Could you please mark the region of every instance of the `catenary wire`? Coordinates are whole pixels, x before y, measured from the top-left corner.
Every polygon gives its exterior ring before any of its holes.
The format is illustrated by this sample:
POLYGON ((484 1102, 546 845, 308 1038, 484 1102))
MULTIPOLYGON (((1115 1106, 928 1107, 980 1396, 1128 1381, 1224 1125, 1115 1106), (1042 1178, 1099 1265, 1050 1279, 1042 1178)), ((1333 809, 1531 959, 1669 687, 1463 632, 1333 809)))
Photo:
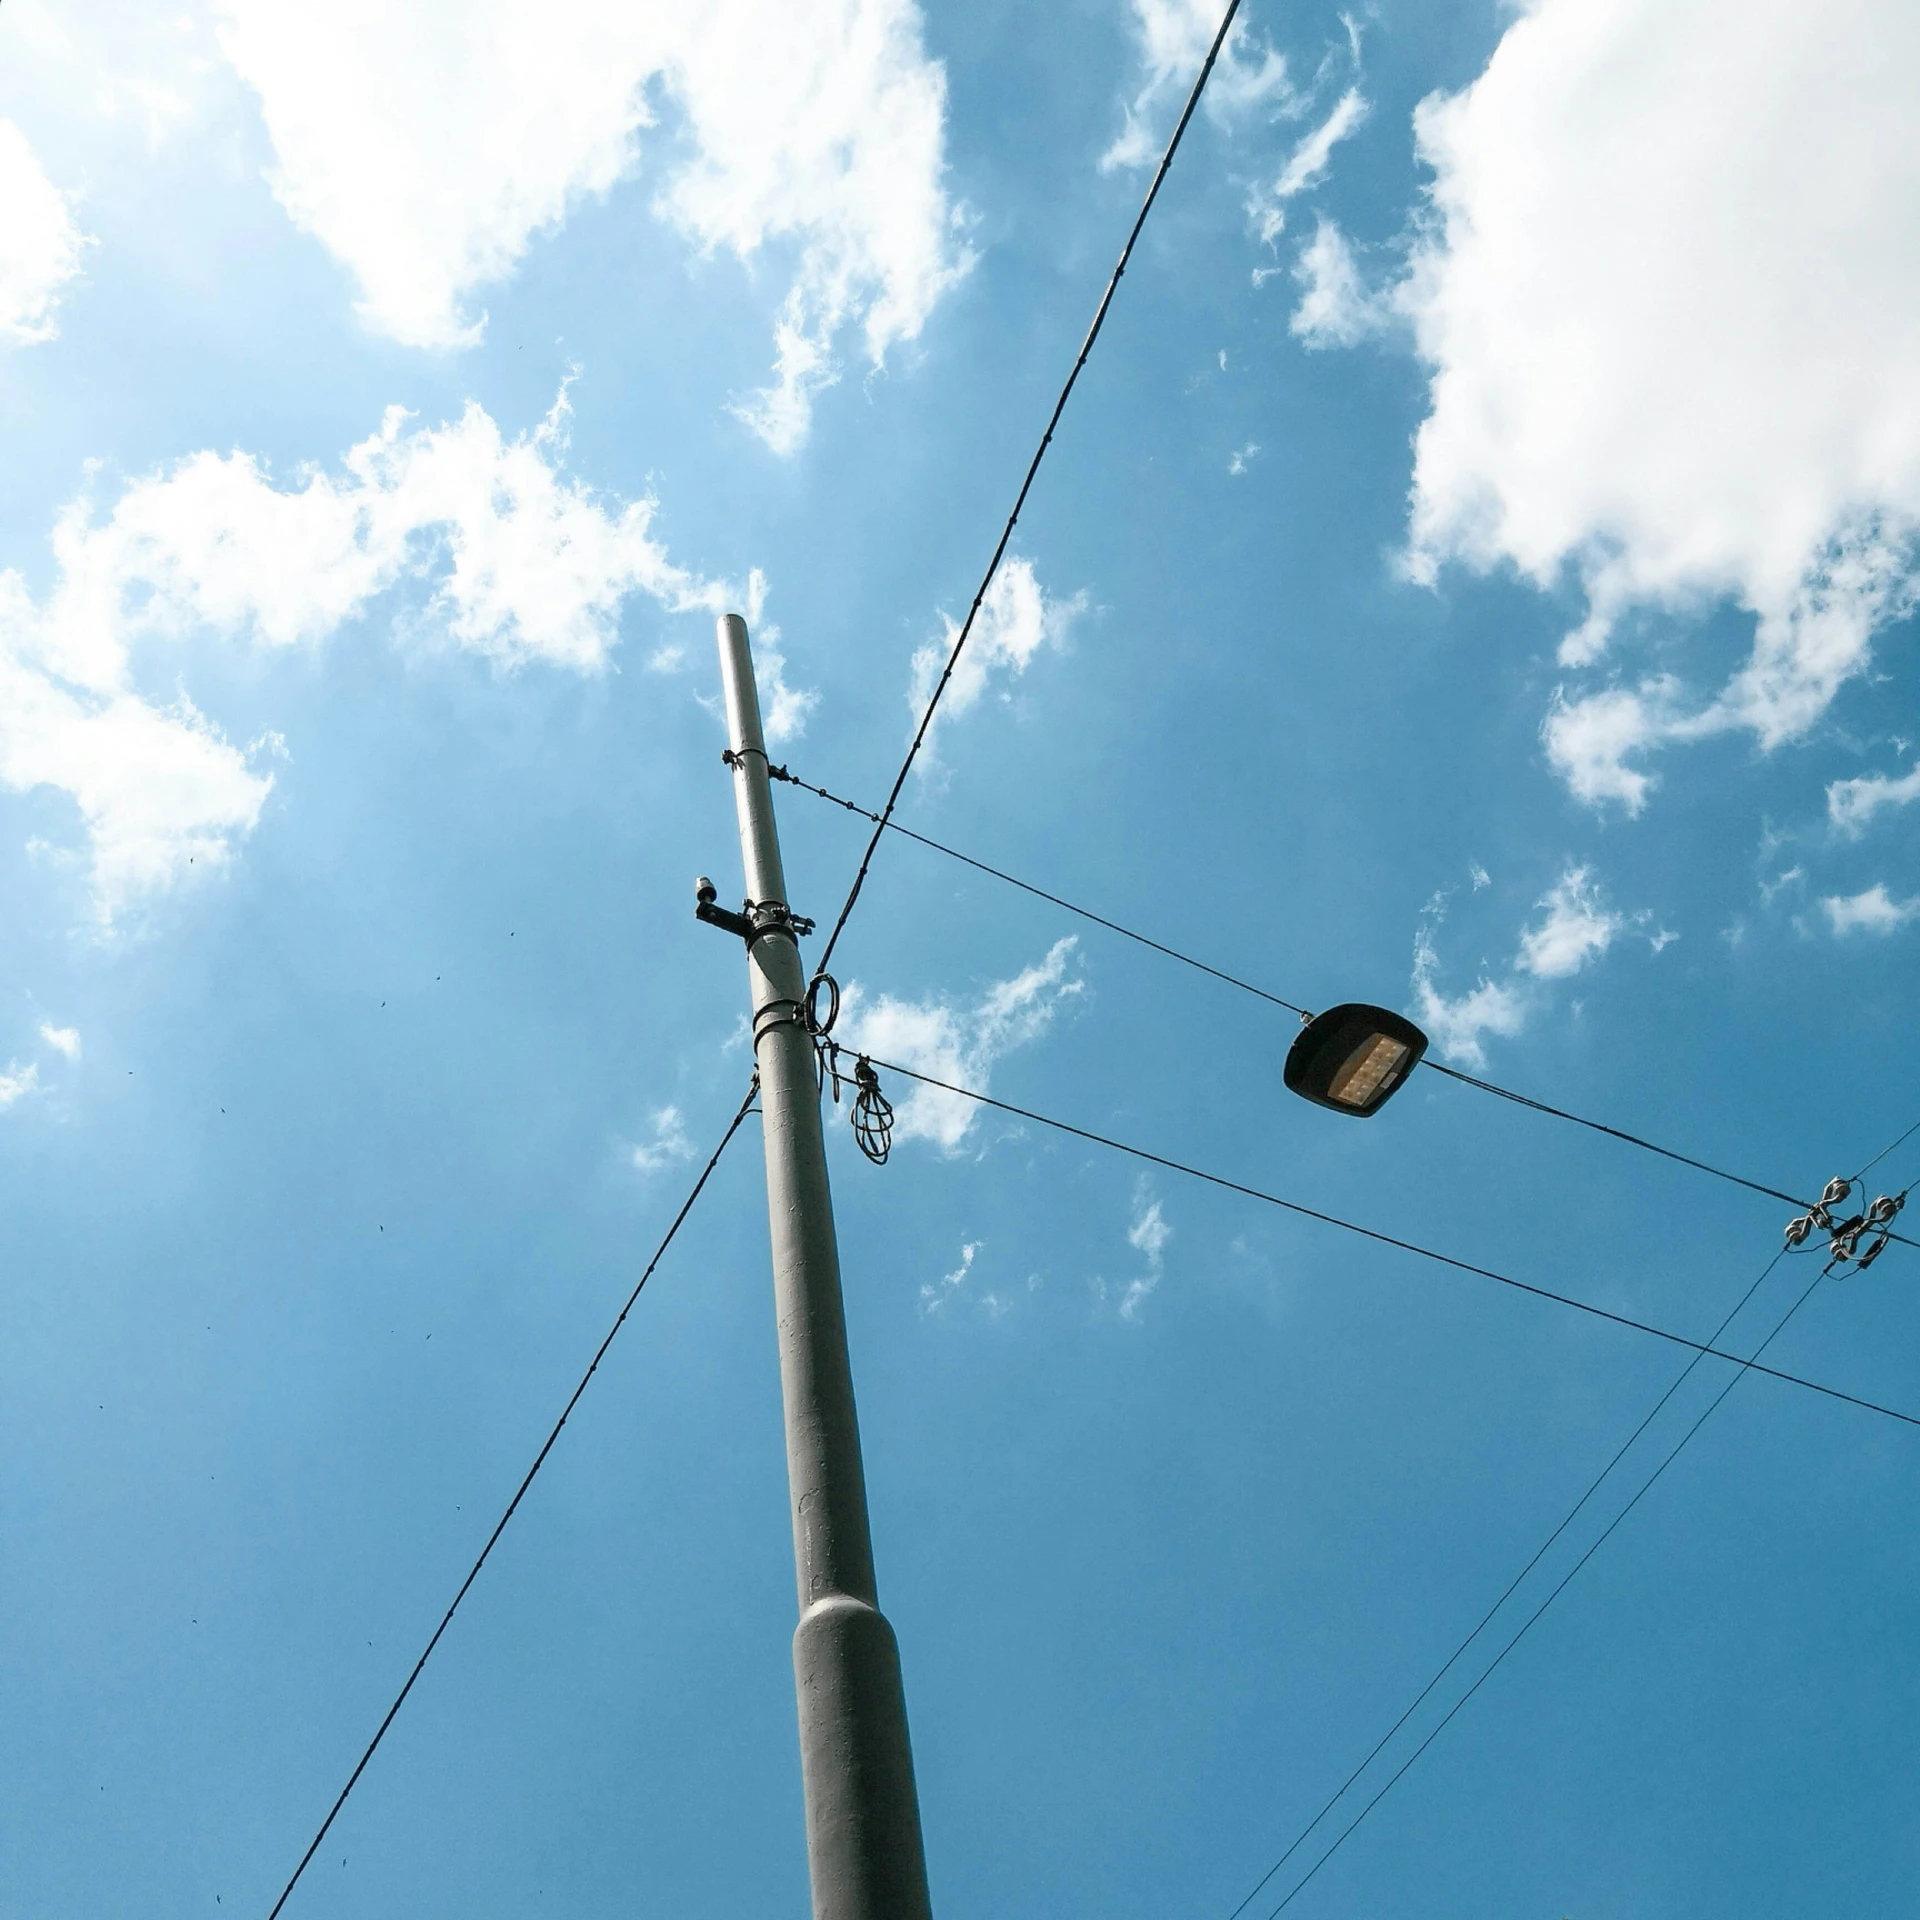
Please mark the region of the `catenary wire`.
POLYGON ((267 1920, 276 1920, 349 1797, 546 1459, 640 1295, 752 1107, 759 1086, 756 1078, 625 1302, 443 1616, 270 1911, 267 1920))
POLYGON ((1182 1162, 869 1054, 873 1066, 1003 1112, 1344 1231, 1664 1341, 1703 1356, 1711 1356, 1918 1429, 1920 1417, 1799 1375, 1759 1365, 1757 1361, 1601 1306, 1536 1285, 1182 1162))
MULTIPOLYGON (((1490 1625, 1509 1600, 1586 1507, 1628 1453, 1707 1356, 1696 1352, 1517 1574, 1408 1705, 1253 1886, 1227 1919, 1238 1919, 1345 1796, 1490 1625)), ((1718 1341, 1787 1254, 1784 1247, 1775 1253, 1708 1339, 1709 1346, 1718 1341)))
POLYGON ((1138 944, 1301 1017, 1310 1018, 1307 1009, 1013 875, 792 774, 786 767, 769 767, 769 777, 797 787, 875 823, 877 827, 895 833, 1138 944))
MULTIPOLYGON (((1232 987, 1307 1019, 1312 1016, 1304 1007, 922 833, 796 775, 784 766, 769 767, 769 775, 875 823, 876 832, 890 831, 1232 987)), ((1752 1180, 1626 1131, 1538 1100, 1423 1056, 1421 1065, 1455 1081, 1533 1111, 1562 1119, 1805 1211, 1809 1202, 1784 1190, 1752 1180)), ((1856 1180, 1920 1128, 1918 1121, 1863 1168, 1856 1180)), ((1894 1234, 1889 1237, 1914 1246, 1905 1236, 1894 1234)))
POLYGON ((1266 1917, 1275 1920, 1424 1753, 1479 1690, 1645 1496, 1748 1371, 1769 1371, 1756 1365, 1759 1358, 1831 1271, 1830 1262, 1793 1302, 1747 1361, 1736 1363, 1739 1367, 1610 1523, 1573 1565, 1469 1688, 1266 1917))
MULTIPOLYGON (((1854 1178, 1856 1184, 1864 1179, 1866 1172, 1886 1158, 1916 1132, 1920 1132, 1920 1121, 1916 1121, 1867 1162, 1854 1178)), ((1902 1236, 1894 1235, 1896 1239, 1902 1236)))
POLYGON ((923 714, 823 950, 815 973, 824 973, 862 889, 873 858, 972 630, 986 595, 998 571, 1031 488, 1081 372, 1100 333, 1132 253, 1197 106, 1239 8, 1240 0, 1229 1, 1178 121, 1173 130, 1077 356, 1058 397, 982 579, 923 714))

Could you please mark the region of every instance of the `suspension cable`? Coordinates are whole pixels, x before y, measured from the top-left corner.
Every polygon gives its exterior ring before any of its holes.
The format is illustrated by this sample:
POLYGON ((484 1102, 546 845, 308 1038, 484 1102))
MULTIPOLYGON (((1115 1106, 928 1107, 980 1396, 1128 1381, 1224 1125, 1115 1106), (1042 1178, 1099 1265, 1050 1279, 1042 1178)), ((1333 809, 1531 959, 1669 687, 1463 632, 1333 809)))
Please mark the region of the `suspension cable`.
POLYGON ((538 1473, 640 1295, 692 1209, 727 1148, 751 1109, 759 1086, 756 1078, 608 1331, 440 1621, 272 1907, 266 1920, 276 1920, 345 1804, 538 1473))
MULTIPOLYGON (((770 766, 768 775, 875 823, 876 833, 890 831, 1247 994, 1307 1019, 1309 1010, 1262 987, 1157 940, 804 779, 782 766, 770 766)), ((1753 1180, 1612 1125, 1577 1114, 1443 1064, 1426 1055, 1419 1064, 1449 1079, 1536 1112, 1553 1116, 1803 1210, 1811 1203, 1782 1189, 1753 1180)), ((1920 1128, 1918 1122, 1868 1162, 1856 1180, 1920 1128)), ((1897 1233, 1889 1236, 1910 1246, 1918 1244, 1897 1233)))
POLYGON ((1100 333, 1119 284, 1238 11, 1240 0, 1230 0, 1098 305, 1092 321, 1036 449, 982 579, 936 683, 843 904, 834 922, 815 973, 826 972, 839 938, 860 895, 872 861, 914 763, 928 735, 936 711, 970 637, 985 597, 995 578, 1026 500, 1079 376, 1100 333))

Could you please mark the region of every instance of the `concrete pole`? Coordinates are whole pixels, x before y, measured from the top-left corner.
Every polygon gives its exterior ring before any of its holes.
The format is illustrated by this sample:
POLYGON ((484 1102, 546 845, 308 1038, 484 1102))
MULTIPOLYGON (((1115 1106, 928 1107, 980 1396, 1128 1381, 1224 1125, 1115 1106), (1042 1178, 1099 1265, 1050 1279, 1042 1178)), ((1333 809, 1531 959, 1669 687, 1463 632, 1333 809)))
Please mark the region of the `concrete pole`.
POLYGON ((891 1627, 879 1612, 821 1118, 815 1055, 801 1012, 806 982, 795 938, 787 925, 787 900, 747 629, 740 617, 727 614, 717 624, 750 922, 748 961, 761 1103, 800 1619, 793 1642, 814 1920, 930 1920, 930 1904, 897 1645, 891 1627))

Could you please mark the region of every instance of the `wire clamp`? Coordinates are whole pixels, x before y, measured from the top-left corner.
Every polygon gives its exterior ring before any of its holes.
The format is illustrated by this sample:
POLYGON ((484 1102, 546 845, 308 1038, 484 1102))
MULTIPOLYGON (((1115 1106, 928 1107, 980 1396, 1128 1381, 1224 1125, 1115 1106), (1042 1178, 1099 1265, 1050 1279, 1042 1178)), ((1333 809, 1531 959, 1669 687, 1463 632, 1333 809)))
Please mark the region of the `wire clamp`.
POLYGON ((763 1035, 779 1027, 789 1025, 805 1029, 805 1009, 799 1001, 787 998, 778 998, 766 1002, 756 1009, 752 1018, 751 1031, 756 1060, 758 1046, 763 1035))
POLYGON ((765 764, 767 776, 770 780, 800 784, 785 766, 772 763, 763 748, 750 747, 736 750, 730 747, 721 749, 722 762, 732 769, 739 770, 743 767, 745 754, 757 754, 765 764))

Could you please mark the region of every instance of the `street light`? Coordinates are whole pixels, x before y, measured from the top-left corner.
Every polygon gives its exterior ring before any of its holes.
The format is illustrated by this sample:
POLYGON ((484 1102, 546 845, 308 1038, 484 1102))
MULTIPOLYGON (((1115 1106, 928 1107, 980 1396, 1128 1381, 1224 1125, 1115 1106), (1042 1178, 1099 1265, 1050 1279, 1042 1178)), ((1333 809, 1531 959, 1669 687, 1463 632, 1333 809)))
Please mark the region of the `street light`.
POLYGON ((1309 1101, 1358 1118, 1376 1113, 1405 1081, 1428 1047, 1427 1035, 1405 1018, 1381 1007, 1351 1003, 1337 1006, 1311 1019, 1294 1041, 1284 1066, 1284 1084, 1292 1091, 1309 1101))

